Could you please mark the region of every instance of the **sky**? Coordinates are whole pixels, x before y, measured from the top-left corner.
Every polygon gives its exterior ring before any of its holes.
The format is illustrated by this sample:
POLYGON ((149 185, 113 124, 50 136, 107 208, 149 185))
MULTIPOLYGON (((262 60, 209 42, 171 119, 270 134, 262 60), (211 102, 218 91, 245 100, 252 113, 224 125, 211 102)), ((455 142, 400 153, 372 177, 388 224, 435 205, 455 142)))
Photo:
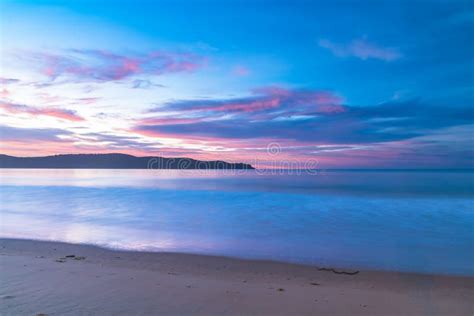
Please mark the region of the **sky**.
POLYGON ((265 168, 318 166, 324 168, 474 168, 474 109, 474 1, 294 1, 200 1, 88 1, 0 0, 0 153, 18 156, 37 156, 78 153, 121 153, 144 156, 189 157, 197 159, 245 162, 265 168))

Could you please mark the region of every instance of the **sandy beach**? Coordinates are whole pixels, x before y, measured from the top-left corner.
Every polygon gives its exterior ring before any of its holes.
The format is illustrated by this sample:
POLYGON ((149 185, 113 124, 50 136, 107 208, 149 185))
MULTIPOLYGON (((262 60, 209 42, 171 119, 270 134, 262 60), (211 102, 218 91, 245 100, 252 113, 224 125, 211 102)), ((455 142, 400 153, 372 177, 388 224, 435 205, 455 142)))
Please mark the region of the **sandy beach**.
POLYGON ((472 315, 474 311, 474 278, 470 277, 426 275, 399 273, 337 269, 272 262, 183 254, 112 251, 94 246, 24 240, 0 239, 0 311, 2 315, 227 315, 455 315, 472 315))

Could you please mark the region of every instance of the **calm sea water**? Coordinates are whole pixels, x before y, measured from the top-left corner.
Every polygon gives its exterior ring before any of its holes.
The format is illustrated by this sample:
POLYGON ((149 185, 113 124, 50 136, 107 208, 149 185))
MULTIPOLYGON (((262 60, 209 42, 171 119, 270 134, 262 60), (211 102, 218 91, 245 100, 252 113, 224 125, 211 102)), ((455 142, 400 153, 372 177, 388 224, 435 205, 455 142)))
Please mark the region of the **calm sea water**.
POLYGON ((430 171, 334 171, 311 174, 285 171, 182 171, 160 170, 38 170, 2 169, 0 173, 0 236, 94 244, 114 248, 140 250, 184 252, 276 260, 343 267, 353 267, 369 269, 474 275, 474 173, 467 171, 436 172, 430 171))

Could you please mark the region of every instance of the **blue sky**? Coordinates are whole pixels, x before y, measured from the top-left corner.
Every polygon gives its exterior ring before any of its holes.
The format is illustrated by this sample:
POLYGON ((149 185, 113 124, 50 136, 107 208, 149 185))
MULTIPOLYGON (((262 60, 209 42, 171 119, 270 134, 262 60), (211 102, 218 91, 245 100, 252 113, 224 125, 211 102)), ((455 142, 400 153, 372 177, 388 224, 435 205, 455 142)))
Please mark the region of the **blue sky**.
POLYGON ((273 159, 301 161, 317 159, 323 167, 472 167, 473 100, 474 10, 472 1, 133 1, 3 1, 1 5, 1 123, 6 146, 1 150, 6 153, 31 156, 36 154, 27 135, 40 135, 44 154, 83 152, 121 152, 142 155, 190 156, 202 159, 251 160, 257 157, 264 162, 273 159), (282 153, 277 157, 268 157, 266 149, 270 143, 277 143, 282 153))

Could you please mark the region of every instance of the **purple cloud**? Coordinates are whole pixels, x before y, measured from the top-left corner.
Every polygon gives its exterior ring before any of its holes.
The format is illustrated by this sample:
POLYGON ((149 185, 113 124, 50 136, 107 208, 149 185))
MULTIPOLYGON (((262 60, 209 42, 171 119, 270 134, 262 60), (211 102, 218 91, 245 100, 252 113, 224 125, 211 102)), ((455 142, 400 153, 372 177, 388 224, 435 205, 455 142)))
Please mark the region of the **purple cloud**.
POLYGON ((0 77, 0 84, 6 85, 8 84, 12 84, 20 82, 20 80, 19 79, 9 78, 0 77))
POLYGON ((13 114, 28 114, 34 116, 47 116, 61 119, 75 122, 84 121, 84 118, 78 115, 73 111, 64 109, 49 107, 40 108, 21 104, 12 103, 10 102, 0 101, 0 109, 8 113, 13 114))
POLYGON ((164 85, 155 83, 149 80, 141 79, 135 79, 132 83, 132 88, 135 89, 149 89, 154 87, 158 87, 162 88, 166 87, 164 85))
POLYGON ((335 55, 339 57, 356 57, 363 60, 372 59, 377 59, 389 62, 394 61, 402 57, 402 56, 398 49, 389 47, 381 47, 373 43, 368 42, 366 39, 356 39, 348 43, 343 44, 339 43, 335 43, 326 39, 320 39, 319 42, 319 46, 325 48, 329 50, 335 55))
POLYGON ((189 112, 205 114, 209 115, 218 113, 223 114, 255 113, 256 116, 262 114, 268 118, 275 117, 276 113, 281 116, 283 112, 288 115, 300 114, 308 112, 326 113, 326 114, 346 111, 341 103, 345 100, 340 96, 330 91, 318 90, 290 89, 274 86, 260 88, 253 90, 253 96, 244 98, 240 98, 219 100, 189 100, 170 102, 161 107, 151 110, 151 112, 159 112, 165 109, 175 111, 189 112))
POLYGON ((47 141, 62 142, 63 140, 57 136, 67 135, 71 135, 71 132, 61 129, 52 129, 30 128, 20 128, 2 125, 0 125, 0 135, 3 141, 21 141, 25 142, 40 141, 47 141))
POLYGON ((204 66, 206 59, 201 56, 189 53, 183 53, 155 51, 147 54, 140 54, 122 55, 102 50, 79 50, 70 50, 63 54, 40 53, 32 54, 27 57, 39 66, 41 73, 53 80, 59 77, 71 77, 77 80, 86 81, 110 81, 121 80, 125 78, 143 74, 152 75, 161 75, 169 73, 188 72, 193 72, 204 66))
MULTIPOLYGON (((252 112, 241 112, 236 116, 219 116, 223 106, 236 103, 219 101, 210 108, 219 110, 210 114, 216 116, 213 121, 210 116, 187 116, 189 107, 195 109, 203 110, 208 108, 199 103, 182 101, 176 104, 175 111, 182 110, 181 116, 174 119, 148 119, 137 122, 134 131, 159 137, 168 136, 199 139, 233 139, 248 140, 266 138, 278 139, 282 141, 296 141, 317 144, 349 145, 354 144, 377 144, 387 142, 408 140, 416 137, 420 137, 441 129, 471 124, 474 119, 474 114, 469 107, 438 107, 428 105, 416 100, 408 102, 395 102, 372 106, 343 106, 343 111, 329 112, 305 111, 304 115, 298 112, 276 111, 272 108, 267 109, 257 108, 262 112, 257 115, 252 112)), ((254 105, 249 100, 247 104, 254 105)), ((294 103, 289 102, 288 106, 294 103)))

